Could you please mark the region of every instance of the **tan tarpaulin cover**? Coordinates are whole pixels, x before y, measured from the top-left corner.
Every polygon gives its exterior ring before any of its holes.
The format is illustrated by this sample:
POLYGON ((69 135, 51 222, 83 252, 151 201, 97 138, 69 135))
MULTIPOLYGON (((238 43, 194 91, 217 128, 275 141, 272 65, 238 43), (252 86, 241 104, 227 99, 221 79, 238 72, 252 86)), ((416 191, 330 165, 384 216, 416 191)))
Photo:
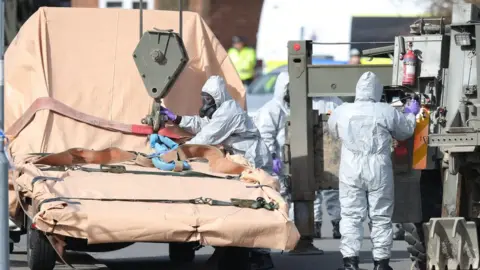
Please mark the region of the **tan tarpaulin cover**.
MULTIPOLYGON (((140 124, 140 120, 150 111, 152 100, 148 95, 133 60, 133 52, 139 40, 139 13, 135 10, 110 9, 62 8, 41 8, 24 24, 19 33, 8 49, 5 56, 6 86, 5 128, 17 120, 36 98, 48 96, 58 100, 80 111, 96 116, 125 123, 140 124)), ((245 90, 225 50, 199 15, 191 12, 185 12, 183 31, 184 41, 190 61, 166 99, 164 104, 179 115, 197 114, 201 104, 200 92, 202 85, 210 75, 221 75, 225 77, 230 94, 243 105, 245 101, 245 90)), ((102 149, 113 146, 128 150, 142 151, 146 146, 146 139, 142 137, 128 136, 95 128, 57 115, 41 112, 10 146, 14 156, 19 153, 44 152, 59 152, 74 147, 93 149, 102 149)), ((145 10, 144 15, 144 30, 150 30, 154 28, 178 30, 178 12, 145 10)))
MULTIPOLYGON (((18 119, 36 98, 47 96, 54 98, 78 110, 95 116, 126 123, 138 124, 149 111, 152 101, 145 89, 132 58, 132 54, 138 40, 138 11, 117 9, 42 8, 27 21, 6 52, 6 93, 5 124, 7 128, 18 119)), ((47 229, 52 220, 60 221, 54 229, 57 234, 86 238, 92 243, 123 241, 200 241, 205 244, 292 249, 299 237, 298 232, 292 222, 287 219, 285 206, 274 212, 230 207, 216 207, 201 205, 174 205, 86 201, 79 205, 73 204, 51 209, 46 204, 36 219, 42 228, 47 229)), ((231 198, 254 199, 259 196, 272 198, 278 196, 277 191, 246 187, 243 182, 205 178, 180 178, 160 176, 126 175, 75 172, 63 182, 39 182, 28 192, 32 177, 43 174, 27 164, 23 169, 25 154, 36 152, 59 152, 75 147, 99 150, 113 146, 126 150, 149 152, 146 138, 120 134, 92 127, 55 114, 44 111, 37 114, 35 118, 10 145, 10 152, 21 169, 28 172, 15 180, 24 196, 33 196, 37 201, 44 196, 81 196, 141 198, 193 198, 202 196, 222 200, 231 198)), ((245 100, 244 88, 225 51, 203 20, 195 13, 185 12, 183 34, 190 61, 165 101, 166 106, 178 114, 196 114, 201 103, 200 96, 201 86, 211 74, 225 76, 230 94, 244 106, 245 100)), ((178 29, 178 12, 144 11, 144 29, 178 29)))
MULTIPOLYGON (((271 188, 236 180, 148 175, 93 173, 79 171, 59 172, 43 172, 30 163, 22 168, 25 173, 16 180, 21 197, 32 197, 39 201, 60 195, 64 197, 97 198, 186 200, 201 197, 226 201, 235 198, 255 200, 258 196, 280 203, 280 210, 251 209, 228 206, 127 202, 111 202, 72 200, 68 203, 58 201, 42 204, 34 220, 40 229, 60 235, 88 239, 89 243, 135 242, 148 241, 160 242, 179 241, 200 241, 203 245, 224 246, 259 247, 292 250, 300 237, 294 224, 287 217, 287 206, 278 192, 271 188), (65 181, 37 181, 32 185, 33 178, 40 175, 60 177, 65 181)), ((127 165, 127 170, 157 170, 127 165)))

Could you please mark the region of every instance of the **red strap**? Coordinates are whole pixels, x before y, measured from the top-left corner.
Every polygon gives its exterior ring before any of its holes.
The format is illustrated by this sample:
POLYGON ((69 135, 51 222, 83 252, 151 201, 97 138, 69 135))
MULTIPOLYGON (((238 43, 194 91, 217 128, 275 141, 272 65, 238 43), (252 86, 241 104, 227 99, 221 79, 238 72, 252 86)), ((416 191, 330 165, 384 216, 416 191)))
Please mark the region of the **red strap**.
POLYGON ((184 137, 176 133, 169 128, 167 127, 159 130, 158 134, 172 139, 180 139, 184 138, 184 137))
POLYGON ((145 125, 139 125, 133 124, 135 125, 131 125, 131 130, 133 134, 145 135, 149 135, 153 133, 153 129, 151 126, 145 125))
MULTIPOLYGON (((133 134, 142 135, 149 135, 153 133, 153 129, 151 126, 143 125, 132 125, 132 132, 133 134)), ((179 139, 183 138, 182 136, 174 132, 174 131, 167 127, 163 128, 161 128, 158 132, 158 134, 172 139, 179 139)))
MULTIPOLYGON (((153 133, 153 127, 146 125, 131 125, 108 120, 97 117, 80 112, 65 104, 49 97, 42 97, 35 100, 29 108, 25 112, 7 131, 7 136, 9 136, 13 139, 28 125, 38 111, 45 110, 49 110, 58 114, 68 117, 77 121, 108 130, 137 135, 149 135, 153 133)), ((167 127, 160 130, 158 134, 174 139, 186 138, 169 127, 167 127)))

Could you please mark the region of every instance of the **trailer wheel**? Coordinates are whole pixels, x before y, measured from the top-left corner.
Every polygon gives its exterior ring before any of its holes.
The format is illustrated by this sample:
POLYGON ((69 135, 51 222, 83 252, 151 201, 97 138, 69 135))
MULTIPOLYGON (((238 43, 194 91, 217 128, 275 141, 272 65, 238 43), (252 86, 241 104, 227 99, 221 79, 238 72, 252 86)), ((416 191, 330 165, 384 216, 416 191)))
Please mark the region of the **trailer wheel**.
POLYGON ((218 262, 218 270, 250 270, 250 248, 232 247, 225 247, 225 251, 223 255, 218 262))
POLYGON ((195 243, 189 243, 191 242, 183 243, 179 243, 173 242, 175 243, 169 243, 169 257, 171 261, 171 262, 180 263, 190 263, 194 261, 195 255, 195 251, 194 247, 195 243))
POLYGON ((32 270, 53 270, 55 266, 56 262, 56 253, 54 249, 43 233, 43 232, 33 229, 32 229, 30 220, 28 220, 27 225, 27 257, 28 267, 32 270))

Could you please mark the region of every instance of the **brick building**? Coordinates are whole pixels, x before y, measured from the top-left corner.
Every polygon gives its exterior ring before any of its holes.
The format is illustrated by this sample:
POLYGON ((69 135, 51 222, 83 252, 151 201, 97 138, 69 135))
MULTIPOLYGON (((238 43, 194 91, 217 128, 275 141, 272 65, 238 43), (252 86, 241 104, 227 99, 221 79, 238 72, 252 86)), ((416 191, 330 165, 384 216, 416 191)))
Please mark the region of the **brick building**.
MULTIPOLYGON (((200 14, 208 24, 217 37, 227 50, 231 45, 231 37, 234 35, 244 36, 250 46, 255 46, 256 42, 256 38, 261 11, 263 4, 263 0, 182 0, 183 4, 184 10, 194 11, 200 14)), ((139 0, 71 0, 71 7, 89 7, 112 8, 139 8, 139 0)), ((143 5, 145 9, 153 9, 178 10, 179 0, 144 0, 143 5)))

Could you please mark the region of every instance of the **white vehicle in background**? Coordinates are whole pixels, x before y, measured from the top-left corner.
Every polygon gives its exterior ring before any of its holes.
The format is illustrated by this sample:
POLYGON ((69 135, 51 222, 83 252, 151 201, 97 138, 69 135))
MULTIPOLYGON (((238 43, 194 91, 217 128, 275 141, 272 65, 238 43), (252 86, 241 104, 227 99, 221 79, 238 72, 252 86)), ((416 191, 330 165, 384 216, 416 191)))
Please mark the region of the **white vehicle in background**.
MULTIPOLYGON (((257 36, 257 58, 263 62, 264 74, 276 68, 287 64, 287 41, 292 40, 312 40, 318 42, 346 42, 358 40, 393 40, 389 36, 392 29, 386 29, 382 23, 376 30, 370 23, 367 33, 362 33, 363 37, 352 37, 352 26, 354 17, 384 18, 414 17, 425 16, 427 4, 419 4, 417 0, 363 0, 329 1, 328 7, 317 0, 264 0, 257 36), (315 8, 305 9, 306 5, 315 8), (288 17, 288 23, 278 23, 285 22, 288 17), (372 33, 379 36, 371 36, 372 33)), ((313 50, 313 55, 331 55, 335 61, 348 61, 350 45, 314 45, 313 50)), ((372 47, 378 47, 378 43, 372 47)))
MULTIPOLYGON (((287 71, 287 65, 283 65, 278 67, 267 73, 265 73, 255 79, 250 85, 247 89, 247 99, 246 97, 248 115, 253 118, 255 118, 256 112, 266 103, 273 98, 274 87, 278 76, 282 71, 287 71)), ((346 62, 338 61, 334 61, 333 57, 318 55, 320 56, 312 56, 312 64, 322 64, 329 65, 342 64, 346 64, 346 62)))
POLYGON ((250 117, 255 118, 256 112, 266 103, 273 98, 274 86, 278 76, 282 71, 287 71, 287 66, 283 66, 266 73, 265 73, 258 77, 251 83, 247 89, 246 103, 247 105, 247 112, 250 117))

